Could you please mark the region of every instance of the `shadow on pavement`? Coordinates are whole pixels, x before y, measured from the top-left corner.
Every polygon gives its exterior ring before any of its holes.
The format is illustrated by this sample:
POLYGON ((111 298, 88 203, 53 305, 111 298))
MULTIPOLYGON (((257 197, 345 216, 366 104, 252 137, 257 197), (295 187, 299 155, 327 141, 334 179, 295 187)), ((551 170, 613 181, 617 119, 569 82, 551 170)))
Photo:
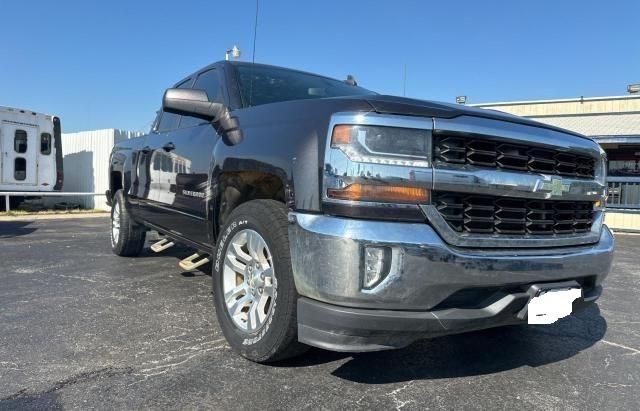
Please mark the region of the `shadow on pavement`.
POLYGON ((27 409, 36 410, 61 410, 64 408, 62 403, 60 401, 58 393, 40 393, 42 394, 28 395, 23 396, 18 394, 14 397, 0 399, 0 409, 5 410, 23 410, 27 409))
POLYGON ((0 224, 0 239, 12 238, 16 237, 31 234, 38 229, 34 227, 27 227, 33 222, 29 221, 2 221, 0 224))
POLYGON ((369 384, 381 384, 421 379, 436 379, 466 377, 490 374, 518 368, 524 366, 535 367, 567 359, 592 346, 604 336, 607 326, 605 319, 601 316, 598 307, 594 305, 581 312, 563 319, 552 325, 546 326, 511 326, 455 335, 420 341, 404 349, 360 354, 336 353, 314 349, 301 357, 278 364, 279 366, 302 367, 326 363, 349 357, 353 357, 331 373, 335 376, 350 381, 369 384))

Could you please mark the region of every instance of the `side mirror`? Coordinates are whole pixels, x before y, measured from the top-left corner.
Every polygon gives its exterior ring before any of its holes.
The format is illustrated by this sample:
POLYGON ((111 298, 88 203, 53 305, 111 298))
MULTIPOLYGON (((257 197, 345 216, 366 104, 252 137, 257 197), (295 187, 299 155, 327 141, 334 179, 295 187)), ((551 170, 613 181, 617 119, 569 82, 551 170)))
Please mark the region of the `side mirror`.
POLYGON ((212 121, 216 121, 220 119, 225 110, 224 104, 216 102, 210 102, 207 94, 204 90, 192 89, 184 89, 170 88, 165 91, 163 98, 162 110, 177 114, 193 116, 212 121))

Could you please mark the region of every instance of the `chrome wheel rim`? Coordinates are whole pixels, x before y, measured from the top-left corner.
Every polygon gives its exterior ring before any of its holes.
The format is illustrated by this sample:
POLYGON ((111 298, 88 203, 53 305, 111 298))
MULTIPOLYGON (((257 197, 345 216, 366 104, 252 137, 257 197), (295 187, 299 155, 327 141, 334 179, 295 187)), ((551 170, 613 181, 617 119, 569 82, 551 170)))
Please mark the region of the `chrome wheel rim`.
POLYGON ((224 300, 227 311, 234 324, 242 331, 253 333, 259 330, 267 321, 273 313, 277 282, 275 278, 272 255, 263 237, 255 231, 250 229, 244 229, 235 234, 227 246, 223 269, 223 286, 224 300))
POLYGON ((118 242, 120 230, 120 211, 119 206, 120 205, 116 204, 113 209, 112 216, 112 245, 115 246, 118 242))

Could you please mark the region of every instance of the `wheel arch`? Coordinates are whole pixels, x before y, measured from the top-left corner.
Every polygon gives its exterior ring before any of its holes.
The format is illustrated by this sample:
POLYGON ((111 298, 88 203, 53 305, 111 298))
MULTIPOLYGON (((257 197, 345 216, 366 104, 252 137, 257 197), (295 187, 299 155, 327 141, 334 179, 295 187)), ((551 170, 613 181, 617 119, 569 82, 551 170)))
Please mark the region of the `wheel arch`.
POLYGON ((121 152, 114 148, 109 163, 109 188, 107 201, 111 202, 113 201, 115 194, 118 190, 122 189, 124 193, 127 193, 129 186, 125 180, 127 165, 131 160, 121 152))
POLYGON ((274 170, 240 170, 222 172, 216 177, 217 185, 217 193, 213 213, 214 230, 216 235, 225 223, 227 217, 239 206, 249 201, 261 199, 271 199, 282 203, 291 209, 293 205, 293 193, 290 183, 284 174, 274 170))

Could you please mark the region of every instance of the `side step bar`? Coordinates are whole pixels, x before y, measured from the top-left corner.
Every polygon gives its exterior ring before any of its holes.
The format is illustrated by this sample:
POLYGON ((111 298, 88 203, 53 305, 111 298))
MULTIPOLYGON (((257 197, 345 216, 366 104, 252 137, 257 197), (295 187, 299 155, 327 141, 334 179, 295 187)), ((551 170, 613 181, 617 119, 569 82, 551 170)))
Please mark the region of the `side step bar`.
POLYGON ((210 261, 208 257, 204 256, 201 259, 197 260, 198 257, 202 257, 197 253, 196 253, 180 261, 179 265, 183 270, 187 271, 191 271, 209 262, 210 261))
POLYGON ((151 250, 157 253, 165 250, 175 245, 174 242, 168 240, 168 239, 164 238, 150 246, 151 250))

